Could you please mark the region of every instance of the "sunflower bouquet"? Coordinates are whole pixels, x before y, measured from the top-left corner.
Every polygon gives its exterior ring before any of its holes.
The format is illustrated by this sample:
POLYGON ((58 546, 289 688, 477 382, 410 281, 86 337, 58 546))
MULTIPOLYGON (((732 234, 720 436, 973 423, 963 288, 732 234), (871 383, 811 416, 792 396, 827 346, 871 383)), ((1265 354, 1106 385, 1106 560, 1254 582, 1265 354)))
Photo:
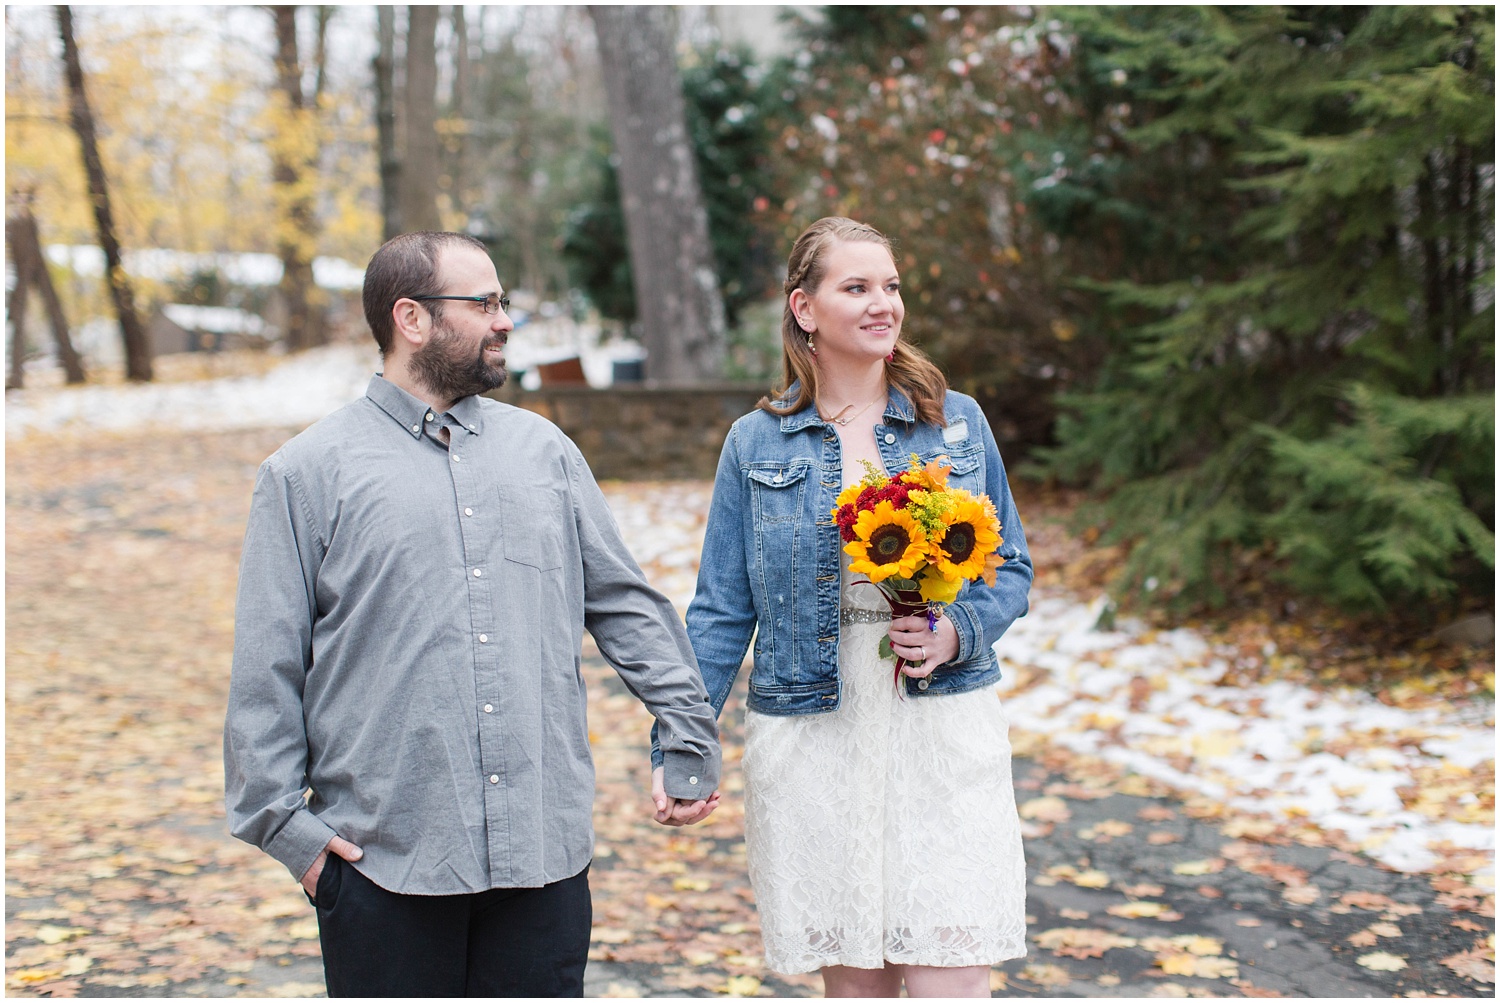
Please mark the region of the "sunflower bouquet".
MULTIPOLYGON (((1005 560, 996 553, 1001 542, 1000 525, 992 500, 946 484, 952 468, 942 456, 924 466, 913 453, 910 468, 892 479, 867 462, 865 477, 839 494, 832 514, 851 560, 850 571, 865 574, 890 602, 893 617, 924 613, 935 630, 939 608, 954 601, 965 582, 981 579, 993 586, 996 570, 1005 560)), ((880 656, 894 656, 888 636, 881 638, 880 656)), ((897 657, 894 678, 898 685, 906 661, 897 657)))

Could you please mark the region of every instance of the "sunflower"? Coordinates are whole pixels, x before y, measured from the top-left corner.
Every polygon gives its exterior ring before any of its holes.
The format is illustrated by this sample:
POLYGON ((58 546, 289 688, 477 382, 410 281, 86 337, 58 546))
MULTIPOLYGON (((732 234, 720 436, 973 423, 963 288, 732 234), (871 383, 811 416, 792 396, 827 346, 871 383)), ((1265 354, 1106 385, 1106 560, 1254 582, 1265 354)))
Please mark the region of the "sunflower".
POLYGON ((1000 543, 999 524, 992 507, 983 500, 964 494, 959 495, 950 509, 944 513, 944 528, 936 539, 931 560, 938 572, 951 581, 976 579, 986 571, 986 556, 994 552, 1000 543))
POLYGON ((851 572, 867 574, 872 582, 880 582, 892 576, 910 578, 929 555, 927 537, 913 518, 904 511, 894 508, 890 502, 882 501, 871 510, 860 512, 854 527, 855 539, 843 548, 853 559, 850 566, 851 572))

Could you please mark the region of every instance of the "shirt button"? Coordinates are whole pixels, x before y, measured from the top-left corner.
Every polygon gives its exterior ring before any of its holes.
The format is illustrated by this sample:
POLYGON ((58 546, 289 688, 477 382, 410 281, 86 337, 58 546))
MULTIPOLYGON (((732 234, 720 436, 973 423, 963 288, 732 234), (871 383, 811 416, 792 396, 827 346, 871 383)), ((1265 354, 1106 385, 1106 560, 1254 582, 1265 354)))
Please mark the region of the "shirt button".
POLYGON ((456 454, 452 454, 452 461, 456 463, 460 461, 460 457, 456 454))
POLYGON ((887 444, 892 444, 896 441, 893 433, 887 433, 884 437, 884 442, 887 444))
POLYGON ((782 473, 778 472, 773 479, 773 482, 778 483, 782 482, 784 478, 783 477, 782 473))
POLYGON ((477 639, 482 643, 487 643, 488 639, 487 634, 481 633, 477 639))
POLYGON ((488 779, 489 783, 494 784, 498 784, 499 779, 498 775, 491 774, 488 779))
POLYGON ((418 433, 420 430, 420 426, 415 424, 410 428, 414 433, 418 433))
POLYGON ((492 713, 494 708, 492 704, 486 704, 482 707, 485 713, 492 713))
POLYGON ((476 567, 473 571, 473 576, 477 578, 482 576, 482 570, 476 567))
POLYGON ((692 785, 697 785, 699 782, 699 778, 695 776, 691 776, 689 779, 689 783, 692 785))
POLYGON ((466 426, 471 432, 475 430, 475 426, 471 424, 466 426))
POLYGON ((923 678, 917 681, 917 688, 923 691, 927 690, 929 686, 929 681, 927 678, 923 678))
POLYGON ((425 415, 425 420, 429 422, 434 421, 435 417, 433 413, 430 412, 425 415))
POLYGON ((472 516, 473 512, 472 508, 467 508, 467 506, 464 510, 464 514, 467 516, 472 516))

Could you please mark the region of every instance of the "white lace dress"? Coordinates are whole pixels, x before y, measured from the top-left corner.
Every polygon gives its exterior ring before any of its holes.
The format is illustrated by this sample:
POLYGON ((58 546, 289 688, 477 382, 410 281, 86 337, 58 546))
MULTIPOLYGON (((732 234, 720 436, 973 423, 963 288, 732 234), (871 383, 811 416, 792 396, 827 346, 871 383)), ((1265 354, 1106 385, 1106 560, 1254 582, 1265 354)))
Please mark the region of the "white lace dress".
MULTIPOLYGON (((769 969, 791 975, 836 965, 876 970, 886 963, 944 967, 987 965, 1025 955, 1025 870, 1012 784, 1008 725, 993 687, 955 695, 900 698, 892 681, 893 663, 879 659, 878 643, 889 627, 889 620, 843 624, 838 658, 843 695, 837 711, 785 717, 747 711, 744 762, 748 873, 755 892, 769 969)), ((889 610, 877 588, 854 586, 845 557, 841 579, 844 609, 889 610)))

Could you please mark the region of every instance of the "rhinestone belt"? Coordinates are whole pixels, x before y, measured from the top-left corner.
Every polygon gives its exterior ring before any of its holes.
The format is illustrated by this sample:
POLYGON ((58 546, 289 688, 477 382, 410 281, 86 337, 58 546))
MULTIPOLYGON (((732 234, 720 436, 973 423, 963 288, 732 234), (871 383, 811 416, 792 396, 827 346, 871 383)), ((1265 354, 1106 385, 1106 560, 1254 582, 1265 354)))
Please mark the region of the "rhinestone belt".
POLYGON ((891 613, 887 610, 842 607, 840 611, 840 625, 849 625, 863 623, 877 623, 891 620, 891 613))

